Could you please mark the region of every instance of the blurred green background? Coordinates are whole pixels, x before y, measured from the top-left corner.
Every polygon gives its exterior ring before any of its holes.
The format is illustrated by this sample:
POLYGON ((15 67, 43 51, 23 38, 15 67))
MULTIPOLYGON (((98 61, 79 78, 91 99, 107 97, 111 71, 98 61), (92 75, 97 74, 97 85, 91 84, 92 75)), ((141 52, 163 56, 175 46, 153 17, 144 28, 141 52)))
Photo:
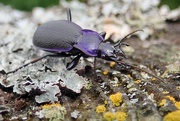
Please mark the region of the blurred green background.
POLYGON ((46 8, 50 6, 57 5, 59 4, 59 0, 0 0, 0 3, 3 3, 5 5, 9 5, 13 8, 26 11, 31 11, 34 7, 38 7, 37 6, 46 8))
MULTIPOLYGON (((34 7, 38 7, 37 6, 46 8, 50 6, 57 5, 59 4, 59 0, 0 0, 0 2, 6 5, 8 5, 12 6, 12 7, 17 9, 27 11, 31 11, 34 7)), ((165 4, 168 5, 171 10, 176 8, 180 6, 180 0, 161 0, 159 7, 160 6, 161 6, 165 4)), ((86 2, 89 0, 78 0, 81 2, 86 2)), ((66 0, 69 1, 73 1, 71 0, 66 0)))
POLYGON ((179 7, 180 7, 180 0, 161 0, 160 5, 158 6, 167 5, 168 5, 171 10, 175 9, 179 7))

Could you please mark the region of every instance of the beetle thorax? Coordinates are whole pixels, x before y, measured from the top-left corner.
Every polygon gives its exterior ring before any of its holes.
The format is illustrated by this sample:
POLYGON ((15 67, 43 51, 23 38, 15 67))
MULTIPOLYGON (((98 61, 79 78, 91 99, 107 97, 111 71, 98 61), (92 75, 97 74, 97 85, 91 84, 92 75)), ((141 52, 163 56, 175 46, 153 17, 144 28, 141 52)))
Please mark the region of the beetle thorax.
POLYGON ((84 29, 83 31, 82 29, 82 34, 83 35, 79 36, 78 41, 78 43, 73 46, 78 49, 88 56, 92 56, 96 57, 97 55, 97 51, 99 47, 99 44, 103 41, 105 40, 96 32, 91 30, 88 30, 84 29))

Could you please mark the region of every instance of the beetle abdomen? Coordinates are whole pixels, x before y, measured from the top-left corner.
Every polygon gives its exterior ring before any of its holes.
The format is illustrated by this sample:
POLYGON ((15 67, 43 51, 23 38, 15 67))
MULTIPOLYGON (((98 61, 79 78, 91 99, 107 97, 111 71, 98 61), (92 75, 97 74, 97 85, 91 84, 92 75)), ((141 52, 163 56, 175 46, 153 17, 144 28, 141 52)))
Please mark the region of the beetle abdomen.
POLYGON ((72 49, 74 44, 77 43, 78 37, 80 36, 82 28, 76 24, 72 22, 65 20, 57 20, 59 21, 54 21, 48 22, 39 26, 35 32, 34 36, 33 37, 33 44, 38 47, 44 50, 50 51, 55 52, 53 51, 59 52, 63 52, 68 51, 72 49))

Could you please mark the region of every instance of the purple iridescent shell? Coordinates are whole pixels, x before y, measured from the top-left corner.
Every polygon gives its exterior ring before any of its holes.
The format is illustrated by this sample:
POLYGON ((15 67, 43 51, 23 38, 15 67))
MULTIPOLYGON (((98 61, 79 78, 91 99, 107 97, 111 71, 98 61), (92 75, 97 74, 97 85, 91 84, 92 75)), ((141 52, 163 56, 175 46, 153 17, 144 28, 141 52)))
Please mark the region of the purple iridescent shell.
POLYGON ((90 30, 86 30, 85 28, 83 31, 82 29, 82 34, 79 39, 81 41, 78 41, 78 43, 74 45, 74 47, 80 50, 87 55, 92 56, 97 56, 97 49, 99 48, 99 44, 103 41, 104 41, 103 37, 98 34, 97 32, 90 30))

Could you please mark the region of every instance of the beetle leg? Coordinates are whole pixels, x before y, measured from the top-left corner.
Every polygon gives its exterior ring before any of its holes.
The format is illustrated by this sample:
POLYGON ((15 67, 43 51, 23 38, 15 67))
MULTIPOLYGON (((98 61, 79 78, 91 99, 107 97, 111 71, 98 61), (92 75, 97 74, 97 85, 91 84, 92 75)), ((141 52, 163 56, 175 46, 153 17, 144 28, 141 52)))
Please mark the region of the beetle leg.
POLYGON ((28 63, 25 64, 13 70, 6 73, 7 75, 11 73, 13 73, 29 65, 37 62, 45 58, 50 57, 67 57, 72 56, 70 54, 62 53, 60 54, 49 54, 41 57, 33 60, 28 63))
POLYGON ((97 81, 98 77, 96 71, 96 57, 94 57, 94 71, 93 69, 95 78, 97 81))
POLYGON ((69 9, 67 9, 67 20, 71 21, 72 20, 71 15, 71 10, 69 9))
POLYGON ((103 32, 99 33, 105 40, 106 33, 107 32, 103 32))
POLYGON ((71 62, 67 63, 66 68, 68 69, 66 70, 71 70, 72 69, 78 64, 79 60, 82 55, 80 54, 74 58, 71 62))

